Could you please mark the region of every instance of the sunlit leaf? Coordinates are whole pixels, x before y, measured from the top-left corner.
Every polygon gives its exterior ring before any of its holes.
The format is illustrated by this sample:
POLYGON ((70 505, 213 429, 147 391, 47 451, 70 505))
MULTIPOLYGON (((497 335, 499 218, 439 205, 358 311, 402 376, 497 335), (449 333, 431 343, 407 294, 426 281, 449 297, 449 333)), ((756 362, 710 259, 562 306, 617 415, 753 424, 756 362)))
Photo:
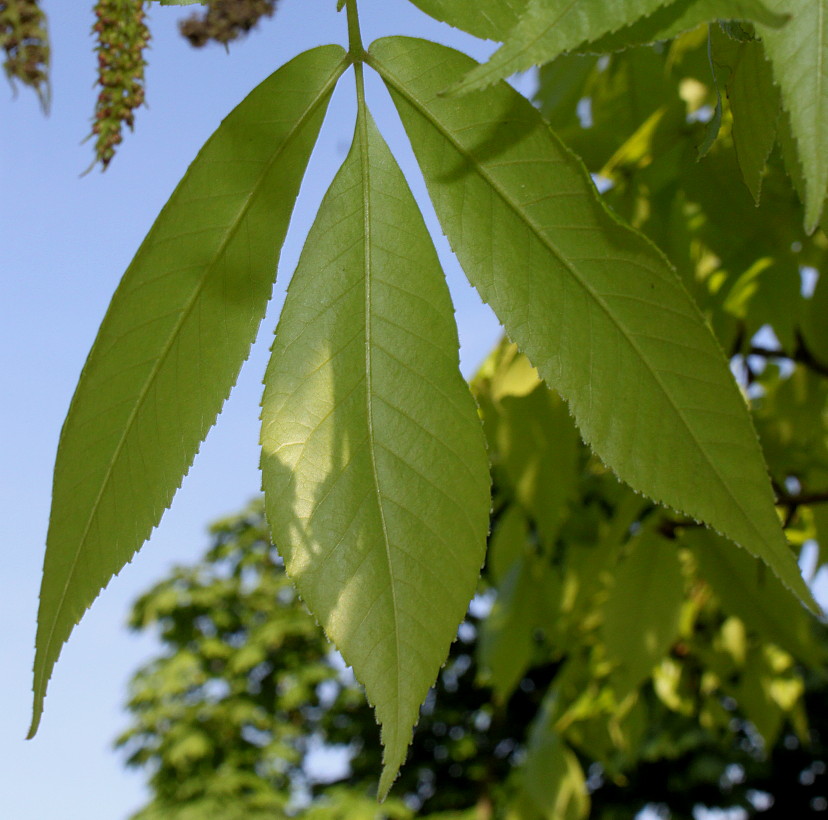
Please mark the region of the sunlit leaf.
POLYGON ((698 564, 698 574, 709 583, 725 611, 737 617, 767 640, 775 643, 804 662, 818 666, 824 661, 823 652, 812 639, 812 620, 795 599, 763 565, 750 556, 727 548, 727 543, 713 532, 699 530, 690 530, 683 534, 682 543, 691 548, 698 564))
POLYGON ((488 468, 482 430, 471 395, 458 370, 458 341, 448 289, 422 218, 400 171, 368 114, 360 114, 352 148, 323 202, 288 292, 266 376, 262 415, 262 468, 268 518, 289 572, 307 604, 363 684, 382 725, 385 765, 378 792, 384 797, 404 759, 420 705, 437 674, 474 590, 484 557, 490 499, 488 468))
POLYGON ((472 65, 468 57, 436 44, 405 38, 387 38, 371 45, 371 60, 388 85, 425 177, 440 222, 469 279, 544 379, 568 401, 584 438, 610 467, 634 488, 657 500, 706 522, 767 562, 804 601, 813 602, 781 530, 761 452, 744 402, 714 337, 669 264, 646 239, 621 223, 604 207, 582 165, 553 135, 531 104, 505 84, 457 98, 440 92, 472 65))
POLYGON ((655 533, 647 532, 629 542, 626 555, 615 573, 614 584, 602 608, 604 619, 601 632, 605 642, 608 659, 617 666, 613 674, 621 698, 639 685, 663 657, 679 634, 679 620, 684 598, 684 583, 676 545, 655 533))
POLYGON ((62 431, 55 471, 52 508, 41 593, 35 664, 33 734, 37 728, 48 678, 64 641, 98 593, 135 553, 161 518, 234 383, 257 330, 271 292, 278 258, 298 189, 334 85, 346 66, 341 47, 329 46, 303 53, 258 86, 224 121, 199 153, 146 237, 115 294, 83 370, 62 431))
POLYGON ((757 204, 760 200, 761 186, 766 164, 776 138, 779 109, 779 93, 773 82, 770 65, 765 58, 760 44, 756 42, 740 43, 737 57, 727 88, 733 119, 732 135, 739 165, 743 178, 757 204))
POLYGON ((413 4, 429 15, 440 21, 484 39, 502 41, 506 35, 517 23, 529 0, 475 0, 471 3, 467 0, 410 0, 413 4))

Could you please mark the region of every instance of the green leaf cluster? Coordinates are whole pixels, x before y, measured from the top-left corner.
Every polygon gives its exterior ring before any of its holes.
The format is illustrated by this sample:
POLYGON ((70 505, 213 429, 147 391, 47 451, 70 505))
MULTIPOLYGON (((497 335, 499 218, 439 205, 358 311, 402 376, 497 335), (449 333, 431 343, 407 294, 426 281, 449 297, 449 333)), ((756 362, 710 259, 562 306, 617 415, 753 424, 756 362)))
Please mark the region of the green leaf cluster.
MULTIPOLYGON (((791 613, 779 651, 801 659, 807 607, 818 609, 796 563, 796 550, 827 528, 821 509, 827 492, 825 272, 812 293, 802 288, 802 274, 823 270, 828 243, 819 227, 827 187, 824 1, 636 0, 607 4, 593 0, 484 0, 416 0, 426 13, 503 45, 484 66, 445 46, 397 35, 362 46, 356 0, 346 0, 350 47, 318 46, 277 69, 227 117, 191 164, 121 281, 87 360, 61 434, 42 587, 35 668, 34 734, 53 665, 75 622, 157 525, 230 391, 264 313, 296 197, 335 86, 352 67, 358 111, 351 149, 318 210, 276 330, 262 404, 262 473, 268 524, 295 587, 366 690, 383 730, 384 766, 378 793, 385 797, 407 754, 413 728, 478 583, 493 508, 488 562, 499 593, 479 641, 481 674, 505 704, 536 659, 538 633, 549 632, 548 661, 565 665, 543 714, 547 726, 582 726, 564 745, 540 728, 529 743, 546 762, 525 772, 554 770, 563 803, 546 804, 526 773, 518 805, 544 816, 582 816, 583 780, 569 746, 592 749, 592 732, 622 748, 623 720, 647 721, 636 694, 649 676, 663 706, 681 713, 688 696, 664 654, 709 617, 703 602, 684 601, 697 562, 748 587, 760 560, 772 597, 791 613), (395 103, 441 225, 469 280, 500 319, 508 338, 474 382, 476 405, 458 371, 458 339, 440 263, 406 181, 367 110, 363 75, 368 68, 379 74, 395 103), (542 63, 536 106, 502 81, 506 75, 542 63)), ((734 665, 759 681, 792 669, 771 652, 730 649, 734 665)), ((177 760, 209 759, 211 743, 196 731, 178 740, 177 760)), ((175 674, 198 674, 194 658, 175 674)), ((739 627, 728 626, 720 640, 732 642, 739 627)), ((767 702, 751 689, 745 703, 767 702)))

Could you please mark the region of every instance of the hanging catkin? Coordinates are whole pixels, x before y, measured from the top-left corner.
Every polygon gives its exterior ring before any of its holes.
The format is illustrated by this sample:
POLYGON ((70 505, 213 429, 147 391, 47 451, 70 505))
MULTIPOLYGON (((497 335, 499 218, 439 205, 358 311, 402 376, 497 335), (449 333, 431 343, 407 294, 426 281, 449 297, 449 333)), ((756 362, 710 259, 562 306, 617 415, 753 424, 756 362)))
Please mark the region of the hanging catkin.
POLYGON ((91 136, 95 138, 95 160, 105 169, 113 158, 117 145, 121 143, 123 126, 134 127, 134 111, 144 102, 144 73, 146 62, 143 54, 150 37, 145 19, 144 0, 98 0, 94 10, 96 18, 93 29, 97 41, 98 73, 97 84, 100 88, 96 104, 91 136))

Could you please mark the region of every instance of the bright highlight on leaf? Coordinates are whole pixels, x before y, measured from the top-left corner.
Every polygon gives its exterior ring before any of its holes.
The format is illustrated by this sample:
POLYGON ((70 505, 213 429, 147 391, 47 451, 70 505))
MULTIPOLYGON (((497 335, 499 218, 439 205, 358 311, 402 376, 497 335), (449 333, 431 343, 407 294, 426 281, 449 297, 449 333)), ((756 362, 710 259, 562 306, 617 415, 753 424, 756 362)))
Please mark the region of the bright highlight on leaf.
POLYGON ((585 440, 618 475, 640 492, 711 525, 765 561, 802 600, 814 605, 781 529, 762 456, 745 404, 715 339, 669 264, 647 240, 616 220, 601 201, 582 165, 555 137, 529 102, 504 84, 458 98, 440 93, 473 64, 466 56, 440 45, 407 38, 386 38, 371 45, 371 60, 390 90, 424 174, 440 222, 467 275, 546 382, 567 399, 585 440))
POLYGON ((828 190, 828 153, 825 149, 825 135, 828 131, 828 0, 768 0, 768 5, 776 10, 790 13, 793 19, 779 30, 759 27, 765 50, 772 64, 774 78, 781 91, 783 104, 790 117, 790 127, 796 142, 798 156, 802 166, 805 196, 805 228, 809 233, 814 231, 819 222, 828 190))
POLYGON ((382 727, 385 763, 378 794, 384 798, 404 760, 419 707, 438 672, 476 586, 484 556, 490 503, 488 467, 482 430, 471 395, 458 370, 458 342, 449 293, 430 238, 406 182, 368 113, 361 108, 351 151, 325 197, 288 291, 266 376, 262 415, 262 467, 267 513, 273 536, 297 589, 364 686, 382 727))
POLYGON ((340 46, 327 46, 301 54, 258 86, 224 121, 201 150, 154 224, 120 283, 83 370, 62 431, 55 471, 52 506, 38 620, 31 736, 37 729, 48 679, 63 643, 99 592, 135 553, 161 518, 232 387, 253 340, 271 292, 277 261, 299 186, 335 83, 346 67, 340 46))

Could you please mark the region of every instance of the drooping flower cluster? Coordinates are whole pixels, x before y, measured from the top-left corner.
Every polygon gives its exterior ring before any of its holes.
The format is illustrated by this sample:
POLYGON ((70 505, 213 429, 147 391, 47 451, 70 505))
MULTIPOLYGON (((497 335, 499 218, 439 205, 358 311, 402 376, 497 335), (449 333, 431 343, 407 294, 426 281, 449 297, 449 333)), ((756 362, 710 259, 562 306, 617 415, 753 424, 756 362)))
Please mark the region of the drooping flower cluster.
POLYGON ((145 19, 144 0, 98 0, 94 10, 96 17, 93 29, 97 42, 99 94, 97 98, 91 136, 95 137, 95 159, 105 169, 113 158, 117 145, 121 143, 123 126, 127 125, 131 130, 134 125, 134 112, 144 101, 144 72, 146 64, 144 52, 150 37, 145 19))
POLYGON ((180 27, 181 32, 193 46, 201 47, 211 40, 226 44, 252 29, 262 17, 271 17, 275 10, 276 0, 209 0, 207 9, 202 15, 196 14, 181 22, 180 27))
POLYGON ((17 80, 33 88, 38 94, 45 107, 47 101, 49 49, 45 14, 39 6, 37 0, 0 0, 0 43, 5 54, 3 65, 6 74, 12 83, 17 80))

